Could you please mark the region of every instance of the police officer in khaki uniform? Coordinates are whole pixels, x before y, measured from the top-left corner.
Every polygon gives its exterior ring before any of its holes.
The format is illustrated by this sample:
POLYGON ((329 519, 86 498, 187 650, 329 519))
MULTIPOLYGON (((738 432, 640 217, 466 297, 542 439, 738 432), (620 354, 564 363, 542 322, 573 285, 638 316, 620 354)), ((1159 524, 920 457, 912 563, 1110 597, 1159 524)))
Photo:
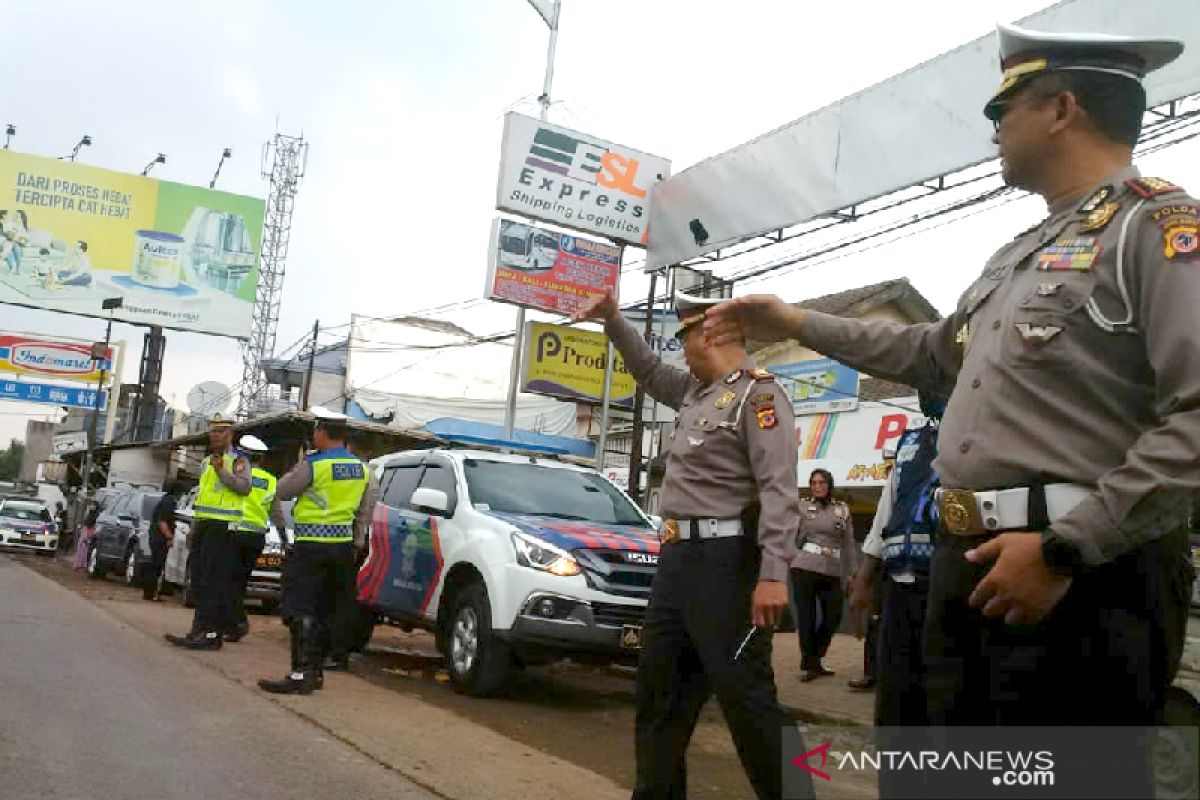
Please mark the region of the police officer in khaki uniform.
POLYGON ((709 313, 705 334, 711 341, 792 339, 875 375, 920 386, 943 370, 955 385, 940 430, 937 470, 943 482, 938 505, 942 524, 932 565, 927 628, 927 687, 933 724, 1142 725, 1156 723, 1182 648, 1190 568, 1186 558, 1188 497, 1200 488, 1200 231, 1198 202, 1168 181, 1142 177, 1130 163, 1146 103, 1141 78, 1179 56, 1183 44, 1163 39, 1037 33, 1003 25, 998 32, 1004 81, 984 112, 994 122, 1006 183, 1045 197, 1049 216, 997 251, 948 319, 917 325, 843 319, 795 308, 767 296, 741 298, 709 313))
POLYGON ((795 554, 791 563, 790 579, 796 617, 795 622, 801 650, 801 680, 806 682, 836 673, 821 663, 842 620, 844 588, 855 571, 856 544, 849 505, 833 498, 834 479, 826 469, 816 469, 809 477, 810 496, 802 500, 795 554))
POLYGON ((782 729, 792 724, 778 705, 771 666, 771 630, 786 605, 789 546, 796 529, 798 511, 796 438, 790 399, 767 372, 754 369, 741 341, 717 347, 705 347, 700 332, 704 309, 716 302, 677 294, 676 303, 688 372, 664 364, 621 313, 610 293, 595 299, 575 317, 600 319, 631 374, 653 398, 679 411, 667 440, 667 464, 662 493, 663 545, 644 624, 644 649, 639 666, 637 687, 635 800, 686 796, 685 752, 703 703, 715 692, 725 714, 740 757, 759 798, 779 798, 782 793, 782 729))

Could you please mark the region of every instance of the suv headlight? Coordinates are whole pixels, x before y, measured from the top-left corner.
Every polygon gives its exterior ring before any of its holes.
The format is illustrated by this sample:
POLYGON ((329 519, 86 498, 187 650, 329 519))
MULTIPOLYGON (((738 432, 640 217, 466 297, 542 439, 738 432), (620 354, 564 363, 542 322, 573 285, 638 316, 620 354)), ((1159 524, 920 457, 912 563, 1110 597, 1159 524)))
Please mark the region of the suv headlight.
POLYGON ((561 576, 571 576, 580 574, 581 570, 579 563, 566 551, 532 536, 526 534, 514 532, 511 537, 518 562, 522 565, 561 576))

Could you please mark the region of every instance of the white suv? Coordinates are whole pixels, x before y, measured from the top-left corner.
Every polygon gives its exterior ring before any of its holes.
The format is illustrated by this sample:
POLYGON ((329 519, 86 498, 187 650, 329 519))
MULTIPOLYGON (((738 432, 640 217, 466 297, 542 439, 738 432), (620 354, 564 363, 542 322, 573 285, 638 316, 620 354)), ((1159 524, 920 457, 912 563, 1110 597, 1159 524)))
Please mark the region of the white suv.
POLYGON ((659 539, 652 522, 627 496, 596 471, 543 458, 464 450, 406 451, 371 462, 381 486, 371 528, 369 556, 357 575, 359 602, 367 613, 361 644, 369 640, 370 626, 379 621, 434 631, 455 688, 470 694, 488 695, 500 687, 513 664, 545 663, 566 656, 595 663, 634 662, 641 643, 641 624, 658 559, 659 539))

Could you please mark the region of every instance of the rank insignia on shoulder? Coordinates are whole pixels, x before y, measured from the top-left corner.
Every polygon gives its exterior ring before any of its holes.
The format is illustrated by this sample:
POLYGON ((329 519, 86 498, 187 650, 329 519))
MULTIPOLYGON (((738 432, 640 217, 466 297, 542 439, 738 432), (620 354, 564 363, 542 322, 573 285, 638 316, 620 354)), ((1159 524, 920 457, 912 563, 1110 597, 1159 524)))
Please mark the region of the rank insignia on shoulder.
POLYGON ((961 346, 966 346, 969 335, 969 323, 964 323, 962 327, 957 332, 955 336, 955 342, 961 346))
POLYGON ((1108 225, 1120 208, 1120 204, 1117 201, 1105 203, 1097 208, 1092 210, 1088 213, 1079 229, 1082 232, 1096 232, 1101 230, 1108 225))
POLYGON ((1174 192, 1183 192, 1180 187, 1160 178, 1142 177, 1125 181, 1125 185, 1140 196, 1147 198, 1174 192))
POLYGON ((749 375, 756 381, 767 381, 774 380, 774 375, 770 372, 764 369, 753 369, 749 371, 749 375))
POLYGON ((744 375, 743 370, 738 369, 730 373, 724 380, 725 385, 731 385, 737 382, 744 375))
POLYGON ((1114 190, 1110 184, 1102 187, 1089 196, 1085 201, 1077 210, 1081 213, 1089 214, 1099 208, 1112 194, 1114 190))
POLYGON ((731 390, 725 392, 716 400, 714 405, 716 409, 721 410, 730 407, 736 398, 736 393, 731 390))
POLYGON ((1096 244, 1094 237, 1064 238, 1045 248, 1037 254, 1036 269, 1043 271, 1090 271, 1093 263, 1101 252, 1100 246, 1096 244))
POLYGON ((770 429, 776 427, 777 423, 777 419, 774 406, 765 406, 755 411, 758 427, 761 429, 770 429))

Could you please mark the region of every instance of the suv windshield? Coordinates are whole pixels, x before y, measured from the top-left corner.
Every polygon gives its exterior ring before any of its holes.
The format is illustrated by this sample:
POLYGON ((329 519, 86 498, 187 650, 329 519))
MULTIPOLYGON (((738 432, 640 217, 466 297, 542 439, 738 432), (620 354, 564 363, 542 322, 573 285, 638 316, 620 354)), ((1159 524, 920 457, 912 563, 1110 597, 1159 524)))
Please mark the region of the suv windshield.
POLYGON ((484 504, 493 511, 538 515, 608 524, 618 524, 648 527, 646 521, 630 501, 598 474, 529 464, 468 459, 463 464, 471 502, 477 505, 484 504))
POLYGON ((36 504, 9 501, 0 506, 0 516, 27 521, 43 521, 42 513, 44 507, 36 504))

